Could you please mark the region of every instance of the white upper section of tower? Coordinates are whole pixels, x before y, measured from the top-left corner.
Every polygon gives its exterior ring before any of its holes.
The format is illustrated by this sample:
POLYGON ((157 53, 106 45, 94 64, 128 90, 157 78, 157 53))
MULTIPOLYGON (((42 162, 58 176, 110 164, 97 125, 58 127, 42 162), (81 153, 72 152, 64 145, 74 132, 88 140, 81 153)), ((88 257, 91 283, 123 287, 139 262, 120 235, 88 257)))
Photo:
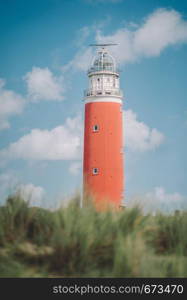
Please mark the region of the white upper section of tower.
POLYGON ((115 97, 122 98, 122 93, 120 89, 119 78, 119 74, 116 68, 116 64, 114 58, 109 54, 107 49, 105 47, 101 47, 97 52, 97 54, 94 58, 90 67, 88 71, 89 83, 89 88, 85 91, 85 95, 84 95, 86 99, 93 97, 101 97, 105 96, 110 97, 115 97))

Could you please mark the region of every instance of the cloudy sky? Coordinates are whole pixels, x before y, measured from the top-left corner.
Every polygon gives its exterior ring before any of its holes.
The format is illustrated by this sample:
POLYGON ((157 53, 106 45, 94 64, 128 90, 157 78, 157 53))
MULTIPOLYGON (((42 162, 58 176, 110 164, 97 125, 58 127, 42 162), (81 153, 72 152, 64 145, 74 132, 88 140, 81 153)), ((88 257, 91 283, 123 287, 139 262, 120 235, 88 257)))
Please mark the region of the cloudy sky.
POLYGON ((20 190, 24 197, 39 205, 54 207, 60 201, 64 200, 82 187, 82 139, 84 110, 83 93, 88 84, 86 72, 95 51, 88 44, 98 42, 114 42, 119 44, 111 50, 118 63, 121 73, 121 86, 125 95, 123 107, 124 111, 126 202, 129 203, 135 197, 158 203, 158 207, 183 208, 187 205, 187 186, 186 182, 187 160, 187 99, 187 2, 174 0, 31 0, 0 0, 0 142, 0 204, 4 201, 6 195, 16 188, 20 190))

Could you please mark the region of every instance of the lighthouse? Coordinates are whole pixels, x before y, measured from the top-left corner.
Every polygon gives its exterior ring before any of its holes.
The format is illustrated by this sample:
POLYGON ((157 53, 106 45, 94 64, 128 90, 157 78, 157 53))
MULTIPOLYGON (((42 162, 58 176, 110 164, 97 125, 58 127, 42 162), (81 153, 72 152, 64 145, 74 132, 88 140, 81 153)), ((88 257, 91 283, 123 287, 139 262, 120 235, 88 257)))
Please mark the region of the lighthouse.
POLYGON ((83 205, 86 205, 88 199, 93 199, 95 207, 99 210, 105 210, 108 206, 117 209, 121 206, 124 195, 124 187, 123 150, 123 116, 122 103, 123 95, 120 89, 120 77, 117 69, 115 60, 109 52, 107 47, 113 44, 102 44, 98 45, 93 45, 98 47, 96 56, 94 57, 87 74, 89 82, 88 89, 84 93, 85 112, 84 117, 84 143, 83 166, 83 205))

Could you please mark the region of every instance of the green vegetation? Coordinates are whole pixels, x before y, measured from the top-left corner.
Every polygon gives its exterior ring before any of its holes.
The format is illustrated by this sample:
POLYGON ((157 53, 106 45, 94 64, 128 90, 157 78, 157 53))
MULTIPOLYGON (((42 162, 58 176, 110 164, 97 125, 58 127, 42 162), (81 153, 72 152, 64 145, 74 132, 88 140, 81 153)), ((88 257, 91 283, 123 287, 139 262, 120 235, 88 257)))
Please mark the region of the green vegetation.
POLYGON ((0 277, 187 277, 187 212, 179 212, 172 215, 144 215, 138 207, 122 210, 118 212, 109 211, 105 212, 96 212, 93 207, 79 208, 77 199, 73 199, 67 207, 52 211, 36 207, 31 207, 17 195, 8 198, 5 205, 0 207, 0 277))

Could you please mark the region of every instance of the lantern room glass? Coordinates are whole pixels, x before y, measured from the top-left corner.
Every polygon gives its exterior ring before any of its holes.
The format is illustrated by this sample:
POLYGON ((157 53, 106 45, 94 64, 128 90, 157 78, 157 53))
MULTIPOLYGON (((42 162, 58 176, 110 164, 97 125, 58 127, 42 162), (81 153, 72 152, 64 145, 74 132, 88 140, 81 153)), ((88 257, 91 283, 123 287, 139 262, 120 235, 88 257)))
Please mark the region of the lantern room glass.
POLYGON ((88 73, 92 72, 105 71, 116 72, 116 65, 114 59, 111 55, 108 54, 107 50, 103 48, 103 49, 98 51, 97 55, 94 59, 90 68, 88 71, 88 73))

